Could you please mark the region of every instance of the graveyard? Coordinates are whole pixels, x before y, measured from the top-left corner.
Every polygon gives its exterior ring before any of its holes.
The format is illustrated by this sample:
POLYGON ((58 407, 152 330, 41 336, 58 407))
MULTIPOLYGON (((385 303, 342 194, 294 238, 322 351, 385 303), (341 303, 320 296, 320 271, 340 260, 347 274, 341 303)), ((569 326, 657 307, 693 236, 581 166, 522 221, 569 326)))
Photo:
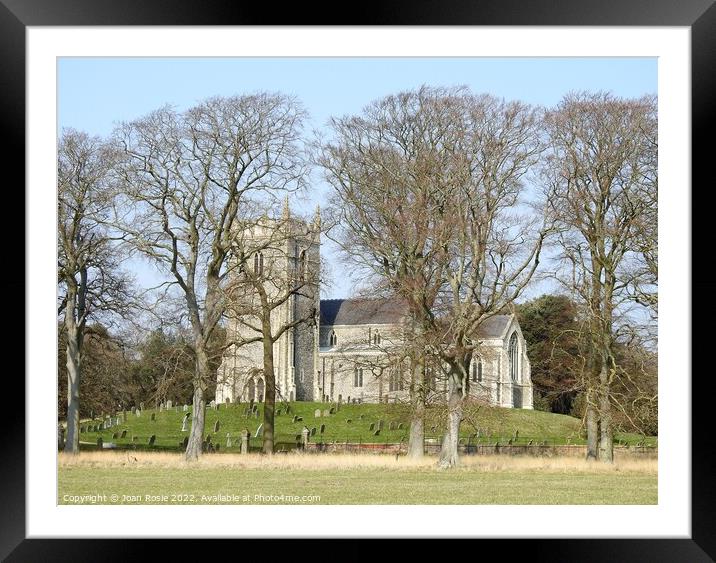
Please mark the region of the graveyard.
MULTIPOLYGON (((291 451, 304 442, 303 432, 308 431, 307 441, 312 445, 374 445, 379 450, 381 446, 407 444, 410 413, 406 405, 394 404, 334 404, 315 402, 285 402, 276 404, 275 429, 275 451, 291 451)), ((137 408, 81 421, 80 429, 80 448, 84 451, 115 449, 128 449, 136 451, 181 452, 191 424, 191 406, 164 404, 152 409, 137 408)), ((495 445, 550 446, 585 444, 580 420, 569 416, 537 411, 481 406, 474 410, 467 409, 461 428, 461 446, 495 445)), ((209 406, 206 411, 205 439, 209 453, 240 453, 242 443, 241 436, 248 433, 248 451, 259 451, 262 443, 263 403, 228 403, 209 406)), ((443 434, 445 417, 443 409, 436 407, 428 410, 425 423, 425 447, 438 447, 443 434)), ((657 438, 633 434, 615 434, 615 445, 620 446, 635 446, 655 448, 657 438)))
POLYGON ((198 462, 187 463, 182 455, 191 424, 191 406, 165 403, 153 408, 137 408, 81 421, 80 455, 58 454, 58 504, 521 504, 655 504, 657 500, 657 438, 617 433, 615 464, 586 462, 581 454, 584 438, 580 419, 545 412, 482 406, 466 410, 461 428, 461 463, 452 471, 437 470, 436 457, 444 429, 445 414, 441 407, 428 408, 425 418, 425 457, 416 461, 405 455, 409 424, 409 406, 397 404, 345 404, 310 402, 284 402, 276 404, 274 456, 261 455, 263 403, 211 404, 206 411, 204 451, 198 462), (98 500, 94 495, 99 491, 107 494, 98 500))

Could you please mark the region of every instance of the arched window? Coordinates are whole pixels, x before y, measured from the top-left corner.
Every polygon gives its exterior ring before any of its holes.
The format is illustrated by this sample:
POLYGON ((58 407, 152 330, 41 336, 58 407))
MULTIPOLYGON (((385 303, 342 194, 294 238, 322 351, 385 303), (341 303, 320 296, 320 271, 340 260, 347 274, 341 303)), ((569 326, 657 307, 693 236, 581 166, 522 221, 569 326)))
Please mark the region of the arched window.
POLYGON ((252 378, 248 380, 247 389, 247 401, 251 401, 255 400, 255 383, 253 378, 252 378))
POLYGON ((483 366, 481 358, 478 359, 477 368, 477 380, 478 382, 482 382, 483 378, 483 366))
POLYGON ((331 346, 335 346, 337 343, 337 338, 336 334, 334 330, 332 330, 329 337, 329 345, 331 346))
POLYGON ((306 267, 306 251, 302 250, 299 255, 298 264, 298 276, 300 281, 305 281, 306 267))
POLYGON ((264 400, 264 393, 265 387, 263 378, 259 378, 257 384, 257 401, 259 402, 263 402, 264 400))
POLYGON ((377 346, 378 345, 380 345, 381 341, 381 337, 379 332, 377 329, 373 335, 373 344, 377 346))
POLYGON ((263 275, 264 262, 264 258, 262 253, 259 251, 254 254, 254 273, 259 276, 263 275))
POLYGON ((357 368, 357 366, 354 370, 354 387, 362 387, 363 385, 363 368, 357 368))
POLYGON ((513 382, 519 382, 519 348, 517 335, 515 331, 510 338, 508 353, 509 359, 509 369, 510 377, 513 382))

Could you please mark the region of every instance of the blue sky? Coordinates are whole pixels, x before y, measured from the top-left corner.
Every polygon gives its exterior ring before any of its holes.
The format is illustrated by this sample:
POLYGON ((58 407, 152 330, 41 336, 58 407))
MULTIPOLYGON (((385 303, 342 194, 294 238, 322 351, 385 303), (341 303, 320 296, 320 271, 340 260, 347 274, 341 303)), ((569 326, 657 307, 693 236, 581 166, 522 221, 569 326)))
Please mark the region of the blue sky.
MULTIPOLYGON (((357 113, 372 100, 398 91, 415 88, 421 85, 442 86, 466 85, 475 93, 485 93, 529 103, 550 106, 559 102, 563 95, 572 90, 607 90, 625 98, 657 93, 657 58, 328 58, 58 58, 58 128, 71 127, 102 136, 109 134, 116 122, 137 118, 165 104, 171 104, 180 110, 190 107, 202 99, 217 95, 233 95, 261 90, 278 91, 299 97, 310 116, 308 129, 321 129, 330 117, 357 113)), ((334 287, 325 289, 323 297, 348 297, 353 291, 350 276, 332 259, 334 287)), ((310 209, 325 198, 325 187, 319 183, 309 196, 310 209)), ((138 262, 135 266, 139 278, 150 283, 156 279, 149 268, 138 262)), ((327 243, 324 254, 330 259, 336 251, 327 243)))

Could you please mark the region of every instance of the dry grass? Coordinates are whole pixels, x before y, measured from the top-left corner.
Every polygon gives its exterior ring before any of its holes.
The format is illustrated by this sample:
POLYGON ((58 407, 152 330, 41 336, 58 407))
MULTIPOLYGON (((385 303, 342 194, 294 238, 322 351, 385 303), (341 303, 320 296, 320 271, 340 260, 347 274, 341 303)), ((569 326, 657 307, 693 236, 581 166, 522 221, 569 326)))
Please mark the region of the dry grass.
MULTIPOLYGON (((125 467, 186 469, 211 468, 231 468, 253 470, 280 470, 293 469, 310 471, 380 469, 389 471, 414 470, 436 471, 436 457, 431 457, 415 460, 401 456, 361 454, 283 454, 270 456, 254 454, 245 455, 233 454, 209 455, 202 456, 199 461, 192 463, 185 462, 182 454, 149 452, 84 452, 76 456, 60 453, 58 457, 60 470, 64 467, 102 468, 125 467)), ((463 456, 457 471, 480 472, 526 472, 603 474, 624 473, 657 475, 657 459, 619 459, 613 464, 594 462, 572 457, 541 457, 485 455, 463 456)))

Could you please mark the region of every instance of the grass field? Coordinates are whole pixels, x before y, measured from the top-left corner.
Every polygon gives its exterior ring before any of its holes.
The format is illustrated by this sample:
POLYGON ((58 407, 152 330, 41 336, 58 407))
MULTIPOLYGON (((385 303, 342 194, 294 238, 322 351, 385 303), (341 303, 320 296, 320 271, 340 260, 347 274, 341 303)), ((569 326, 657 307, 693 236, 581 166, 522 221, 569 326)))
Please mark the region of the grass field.
MULTIPOLYGON (((275 449, 292 449, 303 427, 316 428, 316 435, 310 439, 316 442, 361 442, 396 443, 406 439, 409 422, 408 410, 401 404, 380 404, 342 405, 336 413, 327 417, 314 418, 314 411, 319 408, 322 412, 331 406, 325 403, 293 402, 287 415, 285 402, 276 406, 282 412, 276 419, 275 449), (371 423, 376 429, 380 420, 385 424, 377 437, 370 428, 371 423), (293 422, 294 415, 302 417, 302 421, 293 422), (320 433, 321 424, 325 425, 324 433, 320 433)), ((511 439, 517 444, 545 442, 550 445, 586 443, 581 433, 581 421, 573 417, 537 411, 482 406, 465 410, 465 417, 461 426, 461 437, 465 442, 469 439, 472 444, 505 443, 511 439)), ((124 423, 99 432, 85 431, 80 434, 83 449, 93 449, 100 435, 106 443, 113 442, 120 448, 147 449, 149 437, 155 434, 154 451, 179 451, 181 442, 188 433, 181 430, 184 413, 179 406, 168 411, 144 410, 140 417, 128 412, 124 423), (126 429, 126 437, 120 437, 126 429)), ((253 437, 263 418, 245 415, 246 403, 242 404, 221 405, 219 410, 207 409, 205 434, 212 437, 212 442, 221 446, 220 451, 237 452, 240 447, 239 432, 247 428, 253 437), (232 446, 226 449, 226 433, 232 435, 232 446), (213 431, 216 420, 220 424, 218 432, 213 431)), ((439 441, 444 429, 445 414, 441 408, 428 409, 426 420, 426 439, 439 441)), ((656 445, 656 438, 629 434, 616 434, 616 444, 634 444, 642 441, 647 445, 656 445)), ((85 429, 102 421, 83 421, 85 429)), ((251 448, 258 449, 260 444, 258 439, 252 439, 251 448)), ((262 416, 263 404, 258 404, 259 412, 262 416)))
POLYGON ((86 452, 77 456, 59 455, 58 504, 657 504, 657 460, 624 460, 611 465, 566 458, 545 458, 494 456, 472 456, 463 458, 459 467, 446 471, 438 471, 434 457, 415 462, 404 457, 378 455, 285 454, 272 456, 240 455, 203 456, 197 463, 187 464, 179 453, 109 452, 86 452))

